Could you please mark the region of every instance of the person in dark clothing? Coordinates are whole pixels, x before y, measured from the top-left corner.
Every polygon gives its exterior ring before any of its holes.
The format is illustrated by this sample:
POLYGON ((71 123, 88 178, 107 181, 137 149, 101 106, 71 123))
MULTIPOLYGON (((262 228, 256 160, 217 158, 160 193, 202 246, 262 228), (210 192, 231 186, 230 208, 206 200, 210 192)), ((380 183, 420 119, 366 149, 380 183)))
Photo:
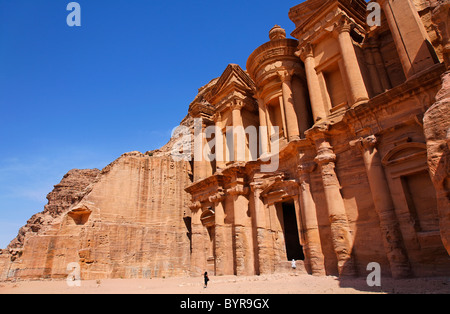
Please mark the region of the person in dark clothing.
POLYGON ((208 274, 209 273, 205 272, 204 277, 204 288, 207 288, 209 280, 208 274))

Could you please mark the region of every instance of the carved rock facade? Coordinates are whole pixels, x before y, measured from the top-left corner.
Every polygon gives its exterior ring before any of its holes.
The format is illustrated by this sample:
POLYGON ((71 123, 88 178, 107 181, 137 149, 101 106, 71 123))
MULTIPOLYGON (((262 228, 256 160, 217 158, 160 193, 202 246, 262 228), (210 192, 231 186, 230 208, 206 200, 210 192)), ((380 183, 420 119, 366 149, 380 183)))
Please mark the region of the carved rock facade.
MULTIPOLYGON (((368 263, 379 262, 385 275, 398 278, 449 274, 448 235, 449 183, 448 162, 448 81, 444 74, 448 57, 448 3, 381 0, 377 2, 382 9, 381 27, 367 27, 367 5, 365 1, 331 1, 309 0, 291 9, 289 15, 297 27, 291 35, 297 39, 287 39, 284 30, 276 25, 269 33, 270 41, 257 48, 249 57, 246 72, 236 65, 230 65, 201 102, 189 114, 195 118, 203 118, 203 128, 213 125, 224 134, 227 127, 261 127, 259 137, 270 139, 259 143, 258 158, 254 158, 249 131, 245 148, 246 162, 195 160, 194 165, 194 182, 186 190, 192 197, 192 243, 191 272, 199 276, 205 269, 218 275, 243 275, 266 274, 284 270, 292 259, 303 260, 306 272, 318 275, 352 275, 365 274, 368 263), (279 166, 275 172, 262 171, 268 156, 278 152, 279 166), (242 106, 234 106, 234 98, 240 99, 242 106)), ((219 152, 236 151, 240 145, 237 141, 217 141, 206 138, 202 140, 219 152), (225 148, 217 150, 217 145, 223 142, 225 148)))
POLYGON ((171 148, 181 146, 176 137, 163 149, 145 154, 127 153, 75 190, 76 200, 59 208, 42 228, 32 222, 0 257, 0 279, 17 278, 65 278, 68 263, 78 262, 84 279, 113 278, 144 278, 168 276, 200 275, 206 271, 216 275, 258 275, 286 271, 293 259, 309 273, 316 275, 365 275, 368 263, 379 262, 384 274, 396 277, 450 275, 449 166, 449 94, 448 51, 449 7, 446 1, 377 0, 382 9, 381 26, 369 27, 366 22, 367 4, 364 0, 309 0, 291 8, 289 16, 296 26, 292 39, 286 38, 286 33, 279 25, 270 30, 268 42, 259 47, 249 56, 246 71, 231 63, 221 76, 200 89, 198 95, 189 107, 189 116, 181 123, 194 137, 180 144, 209 148, 222 158, 175 162, 170 156, 171 148), (249 133, 239 140, 234 136, 225 135, 230 127, 248 129, 260 127, 254 151, 255 138, 249 133), (225 138, 201 135, 209 126, 214 126, 225 138), (276 169, 264 171, 276 159, 276 169), (239 144, 245 148, 239 157, 239 144), (193 122, 201 117, 201 124, 193 122))

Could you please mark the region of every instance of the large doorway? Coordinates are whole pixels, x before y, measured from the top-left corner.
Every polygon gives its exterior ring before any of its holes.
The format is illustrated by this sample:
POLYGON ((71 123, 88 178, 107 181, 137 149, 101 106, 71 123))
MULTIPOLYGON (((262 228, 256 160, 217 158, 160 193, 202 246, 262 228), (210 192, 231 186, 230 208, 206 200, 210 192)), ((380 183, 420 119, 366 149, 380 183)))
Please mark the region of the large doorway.
POLYGON ((283 216, 283 233, 284 231, 287 259, 288 261, 297 260, 304 260, 305 258, 303 248, 300 244, 299 231, 296 214, 295 206, 293 202, 287 202, 282 204, 283 216))

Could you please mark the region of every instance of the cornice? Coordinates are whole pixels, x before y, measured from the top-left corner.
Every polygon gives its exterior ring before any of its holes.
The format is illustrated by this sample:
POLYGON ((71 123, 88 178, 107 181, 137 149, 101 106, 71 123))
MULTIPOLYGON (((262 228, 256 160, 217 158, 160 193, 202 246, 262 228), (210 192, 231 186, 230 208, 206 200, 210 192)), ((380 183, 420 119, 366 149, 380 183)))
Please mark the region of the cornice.
POLYGON ((236 91, 245 94, 252 94, 256 89, 255 84, 248 74, 238 65, 234 64, 229 64, 221 76, 216 83, 205 96, 205 99, 209 101, 212 105, 216 105, 220 100, 222 98, 231 93, 236 91), (234 75, 239 81, 230 81, 234 75))
POLYGON ((360 136, 364 135, 365 133, 376 134, 382 131, 386 126, 380 125, 380 124, 377 118, 380 112, 385 111, 394 104, 416 96, 433 87, 441 85, 441 76, 445 71, 445 66, 442 64, 438 64, 421 73, 416 76, 411 78, 406 82, 383 93, 371 99, 367 102, 347 110, 346 111, 343 117, 343 122, 349 126, 350 126, 354 133, 360 136))
POLYGON ((299 40, 301 46, 305 42, 315 43, 321 40, 323 36, 328 35, 333 32, 339 25, 339 19, 345 17, 350 21, 357 32, 364 36, 367 32, 365 28, 367 26, 365 21, 366 5, 364 1, 360 0, 355 1, 345 0, 330 0, 319 10, 318 10, 294 30, 291 35, 299 40))

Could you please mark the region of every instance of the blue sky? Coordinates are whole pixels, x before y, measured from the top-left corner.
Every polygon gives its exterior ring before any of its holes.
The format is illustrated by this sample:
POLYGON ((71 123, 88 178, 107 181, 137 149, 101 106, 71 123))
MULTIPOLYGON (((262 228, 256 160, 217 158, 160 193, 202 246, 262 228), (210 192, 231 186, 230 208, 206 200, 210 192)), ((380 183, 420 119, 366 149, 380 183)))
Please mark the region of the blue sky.
POLYGON ((68 0, 0 0, 0 248, 4 248, 17 234, 18 229, 34 214, 42 211, 47 202, 46 196, 70 169, 102 168, 126 152, 137 150, 143 152, 161 147, 169 140, 171 131, 186 116, 189 103, 193 100, 199 88, 221 74, 229 63, 236 63, 245 69, 246 60, 253 50, 268 40, 268 32, 276 23, 285 28, 289 34, 295 26, 288 18, 289 9, 302 1, 235 0, 227 1, 80 0, 82 27, 68 27, 66 23, 68 0))

